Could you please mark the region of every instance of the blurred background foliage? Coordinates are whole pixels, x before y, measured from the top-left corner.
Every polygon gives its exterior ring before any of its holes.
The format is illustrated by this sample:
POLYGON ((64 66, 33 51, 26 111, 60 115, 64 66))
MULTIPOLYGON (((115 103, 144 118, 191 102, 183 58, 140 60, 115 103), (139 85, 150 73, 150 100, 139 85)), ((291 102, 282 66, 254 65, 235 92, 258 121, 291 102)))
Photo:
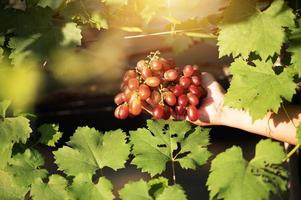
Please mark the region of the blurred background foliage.
POLYGON ((0 99, 11 99, 14 106, 23 109, 30 108, 38 95, 55 88, 68 87, 75 87, 96 81, 101 87, 101 93, 114 93, 118 88, 122 74, 129 64, 133 63, 138 55, 147 55, 150 50, 162 49, 162 51, 174 52, 177 56, 201 41, 214 41, 217 33, 217 27, 223 8, 227 4, 227 0, 192 0, 188 2, 184 0, 1 0, 0 5, 0 99), (151 40, 153 35, 157 39, 151 40))

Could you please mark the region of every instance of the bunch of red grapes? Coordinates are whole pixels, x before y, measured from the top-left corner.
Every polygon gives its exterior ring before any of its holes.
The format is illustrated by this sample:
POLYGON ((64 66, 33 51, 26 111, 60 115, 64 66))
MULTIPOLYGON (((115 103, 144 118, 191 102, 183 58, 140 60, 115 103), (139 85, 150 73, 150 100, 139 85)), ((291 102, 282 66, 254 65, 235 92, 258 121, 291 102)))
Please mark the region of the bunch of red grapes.
POLYGON ((149 55, 146 60, 140 60, 137 64, 135 70, 128 70, 123 77, 123 82, 121 86, 122 92, 116 95, 114 101, 118 106, 115 110, 115 117, 119 119, 125 119, 129 116, 137 116, 144 110, 151 114, 156 119, 169 119, 171 116, 176 119, 186 119, 187 116, 190 121, 196 121, 199 117, 198 106, 200 105, 200 101, 207 95, 201 84, 200 74, 198 66, 187 65, 182 68, 177 68, 174 60, 161 58, 159 56, 159 52, 156 52, 149 55))

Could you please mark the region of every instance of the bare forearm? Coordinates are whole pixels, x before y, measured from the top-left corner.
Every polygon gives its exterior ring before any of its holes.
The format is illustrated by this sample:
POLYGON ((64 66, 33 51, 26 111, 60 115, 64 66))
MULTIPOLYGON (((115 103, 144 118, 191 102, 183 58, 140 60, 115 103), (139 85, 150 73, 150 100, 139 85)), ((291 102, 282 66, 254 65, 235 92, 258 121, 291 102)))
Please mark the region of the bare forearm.
POLYGON ((265 116, 264 118, 257 120, 253 122, 251 116, 247 112, 226 107, 223 108, 221 113, 220 124, 223 125, 241 129, 250 132, 254 133, 292 144, 297 144, 296 135, 296 130, 295 125, 297 126, 301 121, 301 108, 298 106, 286 106, 285 108, 280 110, 278 114, 274 114, 270 113, 265 116))

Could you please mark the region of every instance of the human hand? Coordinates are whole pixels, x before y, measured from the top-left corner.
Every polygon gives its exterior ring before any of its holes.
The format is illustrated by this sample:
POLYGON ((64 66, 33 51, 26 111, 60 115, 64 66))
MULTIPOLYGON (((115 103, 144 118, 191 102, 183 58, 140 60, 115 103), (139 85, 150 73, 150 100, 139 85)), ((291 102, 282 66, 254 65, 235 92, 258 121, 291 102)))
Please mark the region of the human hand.
MULTIPOLYGON (((222 109, 224 101, 224 90, 221 86, 215 79, 212 75, 204 71, 201 75, 201 84, 203 88, 207 91, 207 96, 202 100, 201 105, 198 110, 199 110, 199 120, 191 123, 202 126, 216 125, 220 125, 221 121, 222 109)), ((189 121, 188 117, 187 120, 189 121)))

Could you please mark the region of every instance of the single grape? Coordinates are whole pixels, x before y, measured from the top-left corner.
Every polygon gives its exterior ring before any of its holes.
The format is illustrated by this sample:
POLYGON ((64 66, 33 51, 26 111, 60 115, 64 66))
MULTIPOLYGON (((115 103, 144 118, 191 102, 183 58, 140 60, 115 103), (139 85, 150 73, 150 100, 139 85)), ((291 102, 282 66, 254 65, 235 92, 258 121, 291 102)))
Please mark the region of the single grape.
POLYGON ((114 114, 116 118, 121 119, 126 119, 128 117, 129 113, 129 107, 127 105, 123 104, 124 105, 119 105, 115 110, 114 114))
POLYGON ((139 80, 138 82, 137 78, 132 78, 128 80, 128 88, 133 91, 138 89, 139 87, 139 80))
POLYGON ((126 72, 123 78, 123 82, 126 83, 130 80, 128 79, 135 78, 136 78, 137 75, 135 71, 133 70, 130 70, 126 71, 126 72))
POLYGON ((171 92, 169 91, 167 92, 165 92, 164 95, 164 101, 170 106, 174 106, 177 102, 176 96, 171 92))
POLYGON ((162 69, 163 65, 163 63, 159 60, 155 60, 151 62, 150 65, 152 70, 159 71, 162 69))
POLYGON ((138 92, 141 99, 141 100, 145 100, 150 97, 151 93, 151 91, 149 87, 150 86, 144 85, 146 84, 141 84, 139 87, 139 88, 138 92))
POLYGON ((161 95, 157 90, 153 90, 151 94, 151 98, 153 102, 155 105, 159 104, 159 103, 161 100, 161 95))
POLYGON ((193 75, 194 71, 193 67, 190 65, 186 65, 183 70, 183 75, 186 77, 191 77, 193 75))
POLYGON ((135 91, 130 90, 127 86, 125 90, 124 89, 125 101, 129 101, 134 92, 135 91))
POLYGON ((187 96, 189 100, 189 102, 190 104, 196 106, 199 104, 199 98, 195 95, 189 92, 188 94, 187 92, 187 96))
POLYGON ((199 66, 197 65, 193 65, 194 74, 197 75, 199 75, 199 66))
POLYGON ((193 122, 199 119, 199 114, 197 109, 194 105, 190 105, 189 107, 188 105, 187 111, 187 115, 189 120, 193 122))
POLYGON ((146 65, 145 60, 141 60, 137 62, 137 68, 139 71, 143 71, 142 70, 146 65))
POLYGON ((164 113, 164 109, 162 105, 157 105, 153 110, 153 115, 155 119, 161 119, 163 117, 164 113))
POLYGON ((182 76, 179 81, 179 84, 185 89, 189 87, 191 83, 191 79, 188 77, 186 77, 182 76))
POLYGON ((172 90, 176 97, 177 95, 177 97, 183 94, 184 90, 184 89, 181 85, 177 84, 177 86, 176 84, 172 90))
POLYGON ((162 117, 163 119, 168 120, 170 118, 172 111, 171 107, 167 106, 164 106, 164 113, 162 117))
POLYGON ((177 115, 182 116, 186 114, 186 111, 185 106, 176 106, 175 109, 177 115))
MULTIPOLYGON (((129 103, 129 112, 133 115, 135 116, 139 115, 142 111, 142 106, 141 101, 139 97, 132 97, 129 103)), ((134 95, 132 96, 136 96, 138 95, 134 95)))
POLYGON ((165 71, 164 75, 164 79, 168 81, 173 81, 177 79, 178 78, 178 74, 177 70, 173 69, 168 69, 170 70, 165 71))
POLYGON ((158 104, 156 104, 154 103, 151 97, 148 98, 144 101, 148 104, 153 108, 158 104))
POLYGON ((114 101, 116 105, 119 105, 125 102, 126 101, 126 97, 124 93, 119 93, 115 96, 114 101))
POLYGON ((199 76, 192 76, 191 79, 193 84, 197 86, 201 85, 201 81, 199 76))
POLYGON ((188 97, 184 94, 182 94, 182 95, 178 97, 178 105, 181 106, 185 107, 188 103, 189 101, 188 97))
POLYGON ((153 77, 150 77, 146 78, 145 82, 148 86, 153 87, 158 87, 160 84, 160 79, 157 77, 151 76, 153 77))
POLYGON ((144 80, 147 78, 152 76, 152 70, 150 68, 146 67, 144 67, 141 71, 141 75, 144 80))
POLYGON ((201 96, 201 92, 199 87, 195 85, 193 85, 193 84, 189 86, 189 91, 193 94, 195 95, 199 98, 201 96))

